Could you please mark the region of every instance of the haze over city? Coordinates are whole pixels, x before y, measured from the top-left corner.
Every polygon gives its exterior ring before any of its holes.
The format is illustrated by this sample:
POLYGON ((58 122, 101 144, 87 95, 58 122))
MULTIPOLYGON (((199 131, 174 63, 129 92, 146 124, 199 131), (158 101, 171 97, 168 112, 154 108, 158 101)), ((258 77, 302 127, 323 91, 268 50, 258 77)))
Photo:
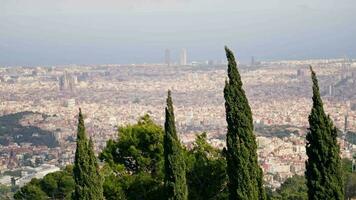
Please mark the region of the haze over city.
POLYGON ((202 200, 356 200, 356 0, 346 0, 129 0, 0 0, 0 199, 19 200, 202 200))
POLYGON ((253 1, 233 0, 170 0, 166 1, 156 0, 130 0, 76 1, 64 0, 60 1, 48 0, 0 0, 0 65, 24 65, 28 66, 39 65, 74 64, 103 64, 116 63, 120 64, 143 63, 162 63, 164 49, 169 48, 178 55, 181 48, 188 48, 190 60, 220 60, 225 58, 221 50, 224 45, 232 46, 237 53, 239 61, 247 63, 253 55, 260 60, 323 58, 355 57, 356 47, 353 42, 356 38, 356 27, 352 25, 354 21, 354 13, 356 9, 356 2, 352 0, 307 0, 297 1, 285 0, 253 1))

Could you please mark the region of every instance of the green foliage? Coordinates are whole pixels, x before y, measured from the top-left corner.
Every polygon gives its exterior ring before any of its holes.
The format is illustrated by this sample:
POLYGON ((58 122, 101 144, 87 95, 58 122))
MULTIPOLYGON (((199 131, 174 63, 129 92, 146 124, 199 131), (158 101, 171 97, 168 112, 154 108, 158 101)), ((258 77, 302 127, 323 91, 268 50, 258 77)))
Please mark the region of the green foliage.
MULTIPOLYGON (((308 189, 306 184, 306 180, 304 176, 296 175, 290 178, 289 178, 274 192, 270 191, 267 199, 276 200, 304 200, 308 199, 308 189)), ((352 164, 351 160, 344 158, 342 161, 342 169, 343 177, 345 177, 345 199, 356 198, 356 173, 352 173, 351 166, 352 168, 352 164)))
POLYGON ((163 130, 161 126, 157 125, 150 119, 149 115, 145 115, 139 119, 137 124, 124 126, 119 128, 119 141, 108 140, 107 146, 100 155, 99 158, 107 163, 114 168, 119 167, 116 171, 120 171, 121 167, 115 166, 115 164, 122 164, 128 172, 133 173, 145 172, 157 175, 162 175, 163 165, 163 130))
POLYGON ((137 200, 142 199, 149 200, 162 199, 163 193, 163 179, 164 175, 163 168, 164 161, 163 154, 163 128, 153 122, 149 115, 144 116, 139 118, 137 124, 124 126, 119 128, 119 139, 116 141, 111 140, 107 142, 107 145, 100 155, 99 158, 104 161, 109 169, 106 170, 107 177, 105 178, 104 187, 104 194, 106 199, 122 199, 137 200))
POLYGON ((117 176, 112 175, 107 177, 106 178, 103 185, 104 195, 105 199, 108 200, 125 200, 126 198, 125 191, 122 189, 121 182, 118 178, 117 176))
MULTIPOLYGON (((148 115, 139 118, 137 124, 124 126, 119 128, 119 138, 117 141, 111 140, 107 142, 107 146, 100 155, 100 159, 106 162, 101 171, 105 179, 104 186, 103 184, 105 199, 121 199, 138 200, 143 199, 147 200, 166 199, 163 186, 164 178, 163 163, 164 165, 163 144, 163 131, 162 127, 154 123, 148 115)), ((209 145, 206 141, 206 134, 198 135, 193 150, 187 151, 182 148, 184 158, 188 166, 187 173, 190 178, 187 183, 189 187, 189 199, 226 199, 227 194, 226 179, 226 162, 220 151, 209 145)))
POLYGON ((121 178, 121 176, 117 176, 108 164, 106 164, 102 167, 101 172, 101 173, 104 179, 103 188, 104 196, 106 200, 124 200, 126 199, 125 192, 123 189, 121 178))
POLYGON ((171 200, 186 200, 188 197, 188 192, 186 180, 186 166, 183 151, 176 131, 173 104, 170 91, 168 91, 167 104, 165 111, 165 125, 164 148, 165 172, 165 176, 164 181, 166 193, 166 199, 171 200))
POLYGON ((40 182, 41 189, 47 194, 47 196, 52 198, 53 199, 70 199, 71 195, 74 190, 75 184, 74 180, 71 174, 67 171, 58 171, 60 172, 51 173, 45 176, 40 182))
POLYGON ((337 140, 337 130, 329 116, 326 115, 324 110, 322 101, 320 95, 318 83, 315 73, 310 66, 313 84, 313 106, 309 118, 309 124, 310 126, 309 131, 306 137, 307 142, 306 145, 306 151, 308 158, 306 162, 306 170, 305 174, 307 179, 308 192, 308 196, 310 200, 332 199, 337 200, 344 200, 344 181, 343 177, 340 154, 340 149, 337 140))
POLYGON ((34 178, 34 179, 31 180, 30 183, 21 188, 18 192, 15 193, 14 198, 14 199, 19 200, 43 200, 48 199, 48 197, 45 192, 41 191, 40 180, 34 178))
POLYGON ((72 174, 72 167, 68 166, 62 171, 47 174, 43 179, 33 179, 18 191, 15 195, 15 199, 25 199, 32 200, 34 195, 39 194, 39 198, 48 199, 70 199, 72 194, 74 190, 75 185, 74 180, 72 174), (30 194, 34 192, 36 194, 30 194))
POLYGON ((345 184, 345 196, 347 199, 351 199, 351 198, 355 199, 356 197, 356 173, 349 173, 348 175, 347 173, 345 184))
POLYGON ((352 170, 352 161, 348 159, 344 158, 343 160, 342 158, 342 165, 345 181, 345 187, 344 185, 345 191, 345 198, 347 199, 356 198, 356 173, 353 173, 352 170))
POLYGON ((162 179, 158 179, 157 177, 152 176, 152 174, 145 172, 141 172, 133 175, 129 175, 123 176, 124 182, 125 183, 124 187, 127 198, 127 199, 132 200, 139 200, 143 199, 148 200, 152 200, 163 199, 164 193, 162 182, 162 179))
POLYGON ((243 89, 240 75, 237 69, 237 65, 232 51, 226 47, 225 48, 228 64, 228 81, 225 82, 224 94, 226 114, 226 120, 228 125, 226 138, 227 146, 226 156, 227 160, 227 171, 229 179, 228 188, 229 186, 229 200, 261 200, 266 198, 262 180, 262 171, 258 164, 257 157, 257 146, 255 136, 253 133, 253 126, 252 113, 247 98, 243 89))
POLYGON ((5 199, 3 200, 9 199, 10 199, 10 198, 12 195, 11 187, 1 184, 0 185, 0 199, 5 199))
POLYGON ((187 161, 187 177, 189 177, 187 180, 189 190, 189 199, 200 200, 214 200, 227 199, 228 194, 227 189, 226 161, 221 152, 210 145, 207 141, 207 137, 206 133, 201 133, 203 134, 198 134, 193 147, 190 151, 186 153, 187 161))
POLYGON ((79 109, 78 125, 77 138, 77 146, 75 156, 74 166, 73 171, 75 183, 75 191, 73 195, 73 200, 90 200, 94 199, 99 200, 104 199, 103 195, 102 180, 99 171, 97 160, 94 154, 93 145, 92 140, 88 141, 85 130, 83 115, 79 109))
POLYGON ((346 158, 344 158, 340 161, 342 161, 342 170, 345 175, 344 177, 348 174, 352 173, 352 161, 346 158))
POLYGON ((275 192, 273 192, 269 198, 275 200, 306 200, 308 199, 307 192, 306 181, 304 176, 300 176, 296 175, 292 177, 287 179, 275 192))

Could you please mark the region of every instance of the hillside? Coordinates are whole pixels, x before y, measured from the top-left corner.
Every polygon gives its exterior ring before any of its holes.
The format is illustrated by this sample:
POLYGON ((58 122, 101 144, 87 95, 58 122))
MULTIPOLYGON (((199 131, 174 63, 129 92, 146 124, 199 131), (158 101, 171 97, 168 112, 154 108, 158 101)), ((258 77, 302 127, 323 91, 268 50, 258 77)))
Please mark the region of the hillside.
POLYGON ((0 117, 0 145, 7 145, 11 142, 19 143, 30 143, 33 145, 45 145, 49 147, 54 147, 59 146, 53 135, 50 131, 39 129, 41 128, 31 125, 25 125, 20 121, 25 117, 35 117, 35 115, 41 115, 44 117, 46 116, 42 114, 26 111, 27 112, 22 112, 6 115, 0 117))

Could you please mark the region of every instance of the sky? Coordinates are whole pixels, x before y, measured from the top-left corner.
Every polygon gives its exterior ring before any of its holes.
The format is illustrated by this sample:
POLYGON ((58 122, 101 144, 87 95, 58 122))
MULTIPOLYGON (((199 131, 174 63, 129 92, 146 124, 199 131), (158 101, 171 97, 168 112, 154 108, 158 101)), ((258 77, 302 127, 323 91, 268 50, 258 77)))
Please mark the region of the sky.
POLYGON ((164 49, 170 48, 173 60, 177 60, 182 48, 187 48, 189 61, 213 60, 224 60, 224 45, 228 46, 235 51, 237 58, 242 62, 248 62, 253 55, 257 60, 300 59, 317 58, 332 58, 345 57, 356 58, 356 0, 207 0, 0 0, 0 66, 29 65, 101 64, 156 63, 164 62, 164 49))

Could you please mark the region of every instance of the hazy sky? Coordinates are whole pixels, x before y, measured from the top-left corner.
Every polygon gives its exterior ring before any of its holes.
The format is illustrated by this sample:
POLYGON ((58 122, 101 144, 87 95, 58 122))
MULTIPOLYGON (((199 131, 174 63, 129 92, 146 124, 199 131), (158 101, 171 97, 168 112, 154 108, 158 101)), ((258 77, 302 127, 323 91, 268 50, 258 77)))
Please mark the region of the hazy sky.
POLYGON ((223 46, 226 44, 236 52, 238 58, 245 62, 249 60, 252 55, 259 59, 294 59, 339 57, 346 56, 356 58, 356 0, 350 0, 170 0, 0 0, 0 65, 45 65, 77 63, 78 64, 163 62, 164 48, 170 48, 174 59, 178 56, 181 48, 188 48, 188 60, 197 60, 220 59, 224 58, 223 46))

